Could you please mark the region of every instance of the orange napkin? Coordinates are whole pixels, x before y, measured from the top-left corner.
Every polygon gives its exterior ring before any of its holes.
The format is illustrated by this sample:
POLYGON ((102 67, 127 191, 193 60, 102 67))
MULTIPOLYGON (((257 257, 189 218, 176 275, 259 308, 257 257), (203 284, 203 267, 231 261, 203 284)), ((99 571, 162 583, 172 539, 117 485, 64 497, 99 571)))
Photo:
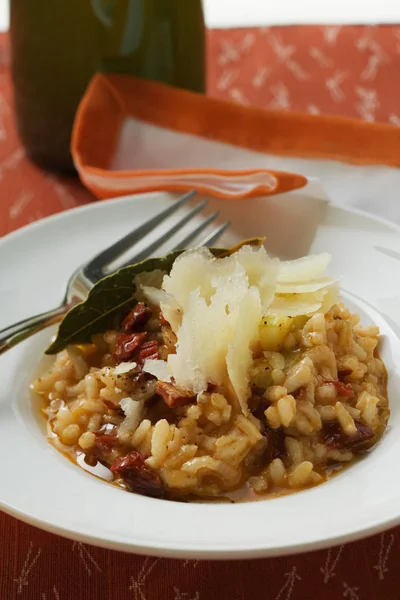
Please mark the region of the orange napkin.
POLYGON ((236 198, 281 193, 305 186, 308 180, 306 176, 289 172, 285 168, 288 163, 282 162, 283 170, 263 168, 268 156, 300 157, 363 164, 381 164, 396 166, 400 164, 400 129, 385 124, 372 124, 350 119, 331 116, 318 116, 267 110, 232 103, 128 76, 97 74, 92 80, 77 112, 72 139, 72 152, 75 164, 82 180, 100 199, 137 192, 164 190, 177 191, 192 189, 225 198, 236 198))

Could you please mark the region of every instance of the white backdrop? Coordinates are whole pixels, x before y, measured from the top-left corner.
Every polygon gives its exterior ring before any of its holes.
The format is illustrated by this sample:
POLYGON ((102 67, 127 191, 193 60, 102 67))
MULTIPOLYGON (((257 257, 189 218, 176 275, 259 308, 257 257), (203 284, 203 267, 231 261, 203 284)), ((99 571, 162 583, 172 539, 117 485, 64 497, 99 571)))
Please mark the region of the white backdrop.
POLYGON ((207 24, 211 27, 229 27, 304 24, 363 24, 400 23, 400 2, 396 0, 203 0, 205 8, 207 24))
POLYGON ((0 0, 0 32, 8 29, 9 15, 9 0, 0 0))
MULTIPOLYGON (((396 0, 239 0, 203 0, 204 4, 207 24, 210 28, 225 27, 282 25, 299 24, 329 24, 333 23, 348 24, 400 23, 400 2, 396 0)), ((7 31, 9 18, 9 0, 0 0, 0 31, 7 31)))

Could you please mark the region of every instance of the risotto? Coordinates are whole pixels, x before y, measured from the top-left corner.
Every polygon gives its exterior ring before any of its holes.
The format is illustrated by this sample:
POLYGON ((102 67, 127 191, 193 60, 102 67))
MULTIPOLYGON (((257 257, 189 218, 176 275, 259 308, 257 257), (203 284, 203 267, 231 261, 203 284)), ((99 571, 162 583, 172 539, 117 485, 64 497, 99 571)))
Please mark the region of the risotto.
POLYGON ((131 492, 159 498, 182 500, 247 500, 275 496, 319 484, 372 447, 382 435, 389 416, 386 369, 378 353, 379 327, 360 324, 358 315, 352 314, 339 300, 337 282, 324 274, 330 257, 322 254, 284 263, 269 257, 263 248, 243 247, 225 258, 216 258, 206 249, 184 252, 177 258, 168 272, 157 271, 137 274, 132 284, 136 298, 115 317, 114 326, 93 334, 88 342, 68 345, 56 357, 50 370, 34 381, 31 388, 44 398, 49 441, 83 468, 131 492))

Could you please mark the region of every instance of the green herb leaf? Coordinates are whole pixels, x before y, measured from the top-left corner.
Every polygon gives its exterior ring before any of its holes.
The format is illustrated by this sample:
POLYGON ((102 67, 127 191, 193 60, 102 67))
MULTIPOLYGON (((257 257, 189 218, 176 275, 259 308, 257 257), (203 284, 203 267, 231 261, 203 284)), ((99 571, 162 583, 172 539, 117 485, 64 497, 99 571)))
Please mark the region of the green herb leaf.
MULTIPOLYGON (((90 343, 92 335, 104 332, 108 329, 115 327, 117 319, 122 313, 124 309, 135 301, 134 277, 143 272, 150 272, 158 269, 169 273, 175 260, 184 250, 177 250, 163 257, 147 259, 139 263, 125 267, 114 273, 100 280, 90 291, 86 300, 73 307, 64 317, 59 327, 56 338, 45 353, 49 355, 56 354, 71 344, 90 343)), ((226 256, 237 250, 244 245, 261 245, 264 241, 258 237, 243 242, 230 250, 226 249, 210 249, 214 256, 219 257, 226 256)))

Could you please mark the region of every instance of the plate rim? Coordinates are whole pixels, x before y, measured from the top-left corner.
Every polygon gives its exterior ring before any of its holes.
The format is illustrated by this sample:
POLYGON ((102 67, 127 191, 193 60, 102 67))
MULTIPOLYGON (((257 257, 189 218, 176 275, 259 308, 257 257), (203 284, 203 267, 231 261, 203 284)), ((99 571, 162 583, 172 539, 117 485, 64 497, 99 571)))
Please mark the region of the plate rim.
POLYGON ((262 547, 250 548, 244 547, 238 550, 237 548, 223 550, 196 548, 194 541, 192 546, 186 544, 180 548, 170 546, 167 548, 156 542, 151 542, 147 545, 143 543, 130 543, 122 541, 117 542, 90 534, 82 534, 57 525, 53 526, 45 521, 23 512, 12 508, 0 500, 0 509, 5 513, 27 524, 38 528, 49 533, 68 539, 106 549, 133 554, 146 555, 157 557, 176 559, 207 560, 235 560, 268 558, 294 555, 317 551, 347 543, 355 542, 391 529, 400 524, 400 516, 384 523, 374 524, 367 528, 359 529, 351 533, 330 537, 320 541, 295 544, 288 546, 269 549, 262 547))

